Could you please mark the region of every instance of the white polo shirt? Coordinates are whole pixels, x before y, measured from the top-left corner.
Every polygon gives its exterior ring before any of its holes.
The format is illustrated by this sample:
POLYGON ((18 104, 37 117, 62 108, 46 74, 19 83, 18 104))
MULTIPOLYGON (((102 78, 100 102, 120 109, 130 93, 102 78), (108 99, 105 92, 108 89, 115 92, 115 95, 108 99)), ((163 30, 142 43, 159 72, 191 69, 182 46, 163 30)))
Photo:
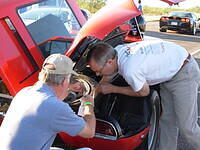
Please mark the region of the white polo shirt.
POLYGON ((175 43, 159 40, 151 40, 149 41, 143 41, 127 44, 120 45, 115 48, 118 54, 118 71, 120 75, 122 75, 127 82, 132 88, 135 92, 140 91, 146 81, 149 85, 154 85, 171 79, 180 69, 184 61, 187 57, 188 53, 185 48, 175 44, 175 43))

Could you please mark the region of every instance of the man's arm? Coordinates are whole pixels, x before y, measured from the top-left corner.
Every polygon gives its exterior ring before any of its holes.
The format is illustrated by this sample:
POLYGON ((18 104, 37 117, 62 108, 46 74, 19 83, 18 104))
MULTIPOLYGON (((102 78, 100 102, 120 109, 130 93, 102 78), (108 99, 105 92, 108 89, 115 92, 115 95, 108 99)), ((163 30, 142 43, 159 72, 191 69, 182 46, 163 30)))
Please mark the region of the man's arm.
POLYGON ((86 123, 85 127, 84 128, 79 134, 79 136, 86 138, 91 138, 95 135, 96 119, 94 112, 94 99, 92 97, 88 96, 86 98, 85 96, 82 100, 83 105, 79 107, 84 107, 83 117, 86 123))
POLYGON ((90 138, 94 137, 95 132, 96 120, 93 109, 93 106, 85 106, 85 109, 88 109, 90 113, 91 114, 87 114, 83 117, 86 122, 86 124, 84 128, 79 134, 79 136, 86 138, 90 138))
POLYGON ((139 97, 146 96, 150 93, 150 89, 148 84, 145 82, 142 88, 138 92, 134 92, 132 88, 130 86, 122 87, 113 85, 108 83, 104 83, 100 84, 97 88, 98 92, 105 94, 113 93, 117 93, 126 95, 131 96, 135 96, 139 97))

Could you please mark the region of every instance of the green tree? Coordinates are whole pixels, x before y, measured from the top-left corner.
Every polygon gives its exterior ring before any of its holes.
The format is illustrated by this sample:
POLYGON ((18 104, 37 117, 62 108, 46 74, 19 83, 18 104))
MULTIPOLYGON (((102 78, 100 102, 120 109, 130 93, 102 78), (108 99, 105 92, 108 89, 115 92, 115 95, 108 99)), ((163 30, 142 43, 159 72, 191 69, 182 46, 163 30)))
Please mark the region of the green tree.
POLYGON ((91 13, 94 13, 104 6, 105 5, 105 1, 103 0, 76 0, 76 1, 81 9, 82 8, 89 10, 91 13))
POLYGON ((189 9, 171 8, 173 7, 163 8, 154 7, 144 6, 143 9, 143 13, 146 15, 167 15, 169 12, 174 11, 188 11, 193 12, 199 14, 200 12, 200 7, 196 7, 189 9))

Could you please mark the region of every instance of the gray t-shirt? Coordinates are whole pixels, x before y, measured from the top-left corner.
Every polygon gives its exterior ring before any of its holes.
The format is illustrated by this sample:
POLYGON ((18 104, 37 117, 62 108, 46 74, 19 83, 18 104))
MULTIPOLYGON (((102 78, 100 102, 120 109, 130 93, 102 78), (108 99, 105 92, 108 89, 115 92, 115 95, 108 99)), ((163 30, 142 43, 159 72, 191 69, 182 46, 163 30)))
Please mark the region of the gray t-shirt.
POLYGON ((84 119, 76 115, 70 107, 69 105, 57 99, 55 94, 51 88, 47 85, 40 82, 37 82, 34 86, 25 88, 20 91, 15 97, 12 102, 8 111, 0 128, 0 150, 49 150, 57 133, 60 132, 64 132, 72 136, 79 134, 81 130, 83 130, 85 123, 84 119))

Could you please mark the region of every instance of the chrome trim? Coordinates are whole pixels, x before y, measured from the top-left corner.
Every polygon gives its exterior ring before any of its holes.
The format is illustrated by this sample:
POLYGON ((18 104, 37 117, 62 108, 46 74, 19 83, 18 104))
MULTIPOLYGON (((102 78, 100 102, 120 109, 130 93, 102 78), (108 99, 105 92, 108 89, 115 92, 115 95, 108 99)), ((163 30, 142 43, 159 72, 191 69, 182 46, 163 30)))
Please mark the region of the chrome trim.
POLYGON ((97 137, 105 139, 116 140, 118 136, 118 133, 114 125, 111 123, 107 121, 100 119, 96 119, 96 120, 109 124, 114 130, 116 136, 111 136, 104 134, 99 133, 95 133, 95 137, 97 137))
POLYGON ((84 89, 84 91, 80 93, 76 93, 74 92, 70 89, 68 90, 70 94, 71 95, 68 95, 66 102, 70 103, 70 105, 77 105, 81 103, 80 99, 85 96, 88 95, 92 96, 94 99, 95 95, 95 87, 97 84, 97 82, 93 79, 85 75, 81 74, 77 75, 79 76, 72 76, 70 80, 70 82, 74 83, 75 82, 80 82, 82 85, 84 89))
POLYGON ((95 138, 99 138, 107 140, 113 140, 111 141, 117 140, 117 137, 113 136, 105 135, 106 134, 95 133, 95 137, 94 135, 95 138))
POLYGON ((75 78, 73 79, 82 83, 85 89, 84 93, 82 93, 83 95, 81 96, 89 95, 94 96, 95 94, 95 87, 97 84, 97 82, 93 79, 85 75, 81 74, 79 76, 75 76, 71 78, 75 78))

